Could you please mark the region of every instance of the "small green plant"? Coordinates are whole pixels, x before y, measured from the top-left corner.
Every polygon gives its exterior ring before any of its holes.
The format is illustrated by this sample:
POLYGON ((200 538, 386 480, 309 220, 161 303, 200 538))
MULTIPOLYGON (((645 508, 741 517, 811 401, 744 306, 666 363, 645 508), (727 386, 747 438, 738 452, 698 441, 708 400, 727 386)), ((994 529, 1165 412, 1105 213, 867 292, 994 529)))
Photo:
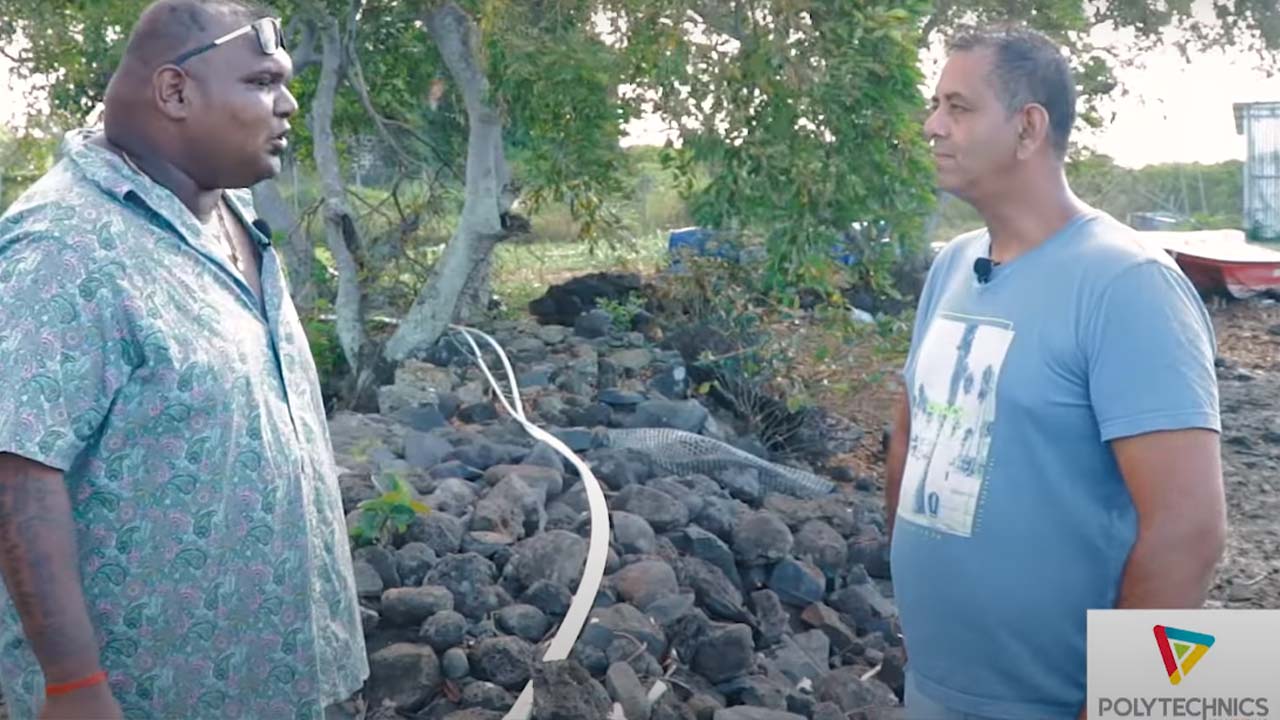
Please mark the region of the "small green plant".
POLYGON ((383 491, 381 495, 361 502, 358 507, 361 514, 358 523, 350 529, 349 534, 358 547, 366 545, 389 545, 395 534, 405 532, 417 514, 429 513, 429 508, 416 498, 416 493, 399 475, 387 474, 378 484, 383 491))
POLYGON ((609 298, 602 298, 597 301, 598 307, 608 313, 611 317, 613 326, 619 330, 626 331, 631 329, 633 320, 636 314, 645 308, 645 302, 644 298, 633 292, 621 300, 616 300, 609 298))

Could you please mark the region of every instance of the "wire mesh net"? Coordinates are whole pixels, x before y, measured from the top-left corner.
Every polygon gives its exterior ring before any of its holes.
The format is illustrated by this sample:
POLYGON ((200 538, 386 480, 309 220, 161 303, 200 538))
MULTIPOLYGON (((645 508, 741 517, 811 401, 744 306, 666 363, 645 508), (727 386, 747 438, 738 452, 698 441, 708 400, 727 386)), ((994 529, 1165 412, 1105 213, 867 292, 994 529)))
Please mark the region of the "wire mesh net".
POLYGON ((751 468, 758 471, 761 484, 769 491, 804 497, 821 496, 835 491, 834 484, 812 473, 766 461, 731 445, 711 438, 680 430, 642 428, 638 429, 611 429, 606 433, 611 447, 641 450, 651 455, 656 465, 664 471, 676 474, 690 474, 695 473, 714 476, 717 472, 732 468, 751 468))

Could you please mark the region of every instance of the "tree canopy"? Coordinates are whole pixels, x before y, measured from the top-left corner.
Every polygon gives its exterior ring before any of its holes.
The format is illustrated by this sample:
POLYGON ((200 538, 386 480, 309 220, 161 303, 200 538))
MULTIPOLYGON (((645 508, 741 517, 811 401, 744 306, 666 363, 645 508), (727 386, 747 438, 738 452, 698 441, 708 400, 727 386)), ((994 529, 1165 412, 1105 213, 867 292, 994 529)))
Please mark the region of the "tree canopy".
MULTIPOLYGON (((296 172, 315 179, 302 219, 282 212, 281 189, 272 182, 254 190, 260 209, 284 235, 292 288, 304 311, 315 294, 336 318, 337 336, 353 379, 347 398, 358 405, 388 366, 427 348, 453 322, 484 310, 494 244, 524 227, 520 218, 551 202, 568 207, 583 238, 627 233, 612 208, 628 172, 619 141, 628 119, 655 112, 676 136, 664 156, 679 176, 697 222, 759 240, 767 250, 767 284, 778 293, 848 281, 879 283, 888 267, 921 246, 934 197, 922 132, 920 50, 962 25, 1021 19, 1069 44, 1087 96, 1102 97, 1115 88, 1111 67, 1128 49, 1089 46, 1089 29, 1103 22, 1134 33, 1140 48, 1160 43, 1172 29, 1184 46, 1245 45, 1274 62, 1280 49, 1280 12, 1272 0, 1213 0, 1211 15, 1197 14, 1191 0, 1173 0, 1154 6, 1144 0, 914 0, 885 4, 861 0, 279 0, 298 74, 293 87, 302 108, 290 154, 296 172), (318 246, 337 281, 318 288, 311 283, 318 246), (830 262, 835 242, 849 244, 862 261, 846 269, 830 262), (375 189, 353 187, 356 171, 374 178, 375 189), (391 331, 375 330, 373 316, 395 318, 391 331)), ((0 44, 32 88, 31 127, 64 128, 83 123, 100 101, 143 0, 0 0, 0 44)))

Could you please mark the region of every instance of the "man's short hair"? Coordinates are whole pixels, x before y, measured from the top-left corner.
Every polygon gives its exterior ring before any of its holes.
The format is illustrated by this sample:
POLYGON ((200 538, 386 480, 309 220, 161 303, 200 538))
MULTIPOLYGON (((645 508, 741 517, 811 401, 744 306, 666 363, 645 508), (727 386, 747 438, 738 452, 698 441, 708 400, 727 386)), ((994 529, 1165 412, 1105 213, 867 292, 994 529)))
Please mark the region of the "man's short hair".
POLYGON ((1037 103, 1045 108, 1050 119, 1052 143, 1060 157, 1065 157, 1072 128, 1076 118, 1077 91, 1071 69, 1060 48, 1044 34, 1023 27, 1010 26, 963 32, 948 42, 948 52, 991 49, 994 56, 992 75, 997 92, 1009 113, 1016 112, 1030 103, 1037 103))
POLYGON ((207 36, 219 20, 225 19, 244 24, 262 18, 276 15, 270 7, 254 0, 157 0, 149 5, 132 31, 125 53, 148 59, 151 64, 162 62, 207 36))

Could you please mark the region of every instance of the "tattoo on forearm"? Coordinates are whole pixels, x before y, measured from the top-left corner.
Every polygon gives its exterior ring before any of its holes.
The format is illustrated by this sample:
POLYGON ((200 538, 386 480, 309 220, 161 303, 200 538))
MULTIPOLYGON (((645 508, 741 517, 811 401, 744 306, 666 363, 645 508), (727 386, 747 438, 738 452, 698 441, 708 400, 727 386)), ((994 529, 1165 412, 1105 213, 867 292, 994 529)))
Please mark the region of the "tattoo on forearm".
POLYGON ((83 650, 85 639, 85 611, 78 582, 74 527, 65 488, 60 484, 30 473, 19 472, 0 481, 0 566, 7 589, 24 624, 24 630, 37 653, 50 658, 60 658, 83 650))

